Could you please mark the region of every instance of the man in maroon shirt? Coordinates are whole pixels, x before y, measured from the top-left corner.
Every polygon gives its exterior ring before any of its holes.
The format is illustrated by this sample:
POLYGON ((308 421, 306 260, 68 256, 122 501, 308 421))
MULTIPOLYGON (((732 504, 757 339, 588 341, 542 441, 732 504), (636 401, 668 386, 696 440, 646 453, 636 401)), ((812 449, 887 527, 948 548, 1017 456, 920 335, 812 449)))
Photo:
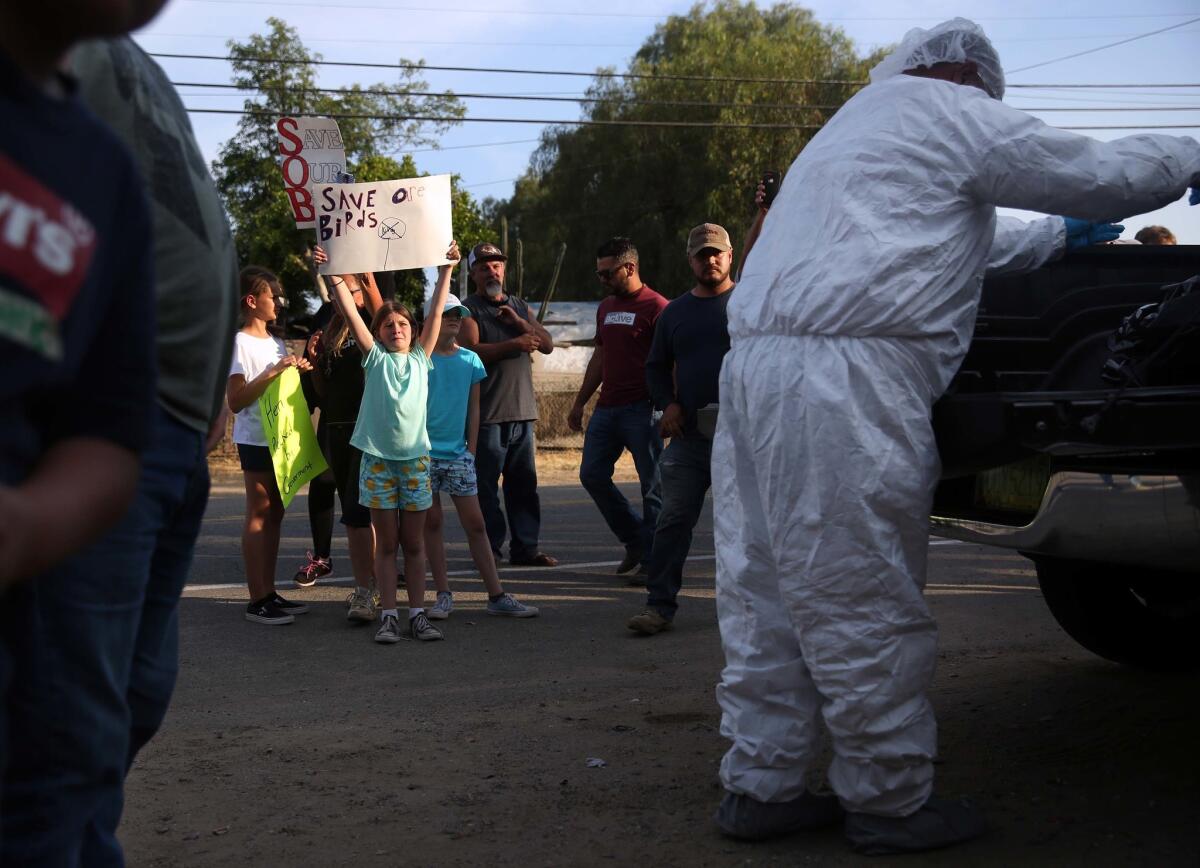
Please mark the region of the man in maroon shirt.
MULTIPOLYGON (((597 249, 597 276, 611 294, 598 305, 595 348, 567 422, 572 430, 581 431, 584 406, 598 387, 601 393, 587 427, 580 470, 580 481, 591 496, 611 529, 625 547, 626 554, 616 572, 626 573, 643 566, 648 558, 661 502, 656 468, 663 448, 646 383, 645 363, 659 315, 668 301, 640 281, 637 249, 629 238, 614 237, 597 249), (641 484, 642 510, 640 517, 612 481, 614 467, 624 448, 630 450, 641 484)), ((630 584, 645 584, 635 578, 630 584)))

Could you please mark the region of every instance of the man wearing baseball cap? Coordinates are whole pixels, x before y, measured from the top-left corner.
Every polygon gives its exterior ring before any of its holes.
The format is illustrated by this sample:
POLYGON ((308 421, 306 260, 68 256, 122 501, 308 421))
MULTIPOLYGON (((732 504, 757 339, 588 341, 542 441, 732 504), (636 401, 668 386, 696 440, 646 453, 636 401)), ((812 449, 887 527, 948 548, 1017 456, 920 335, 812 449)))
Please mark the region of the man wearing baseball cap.
POLYGON ((677 607, 676 598, 681 587, 683 566, 689 553, 693 530, 699 518, 710 483, 711 439, 697 427, 697 410, 718 401, 718 382, 723 357, 729 348, 726 309, 734 285, 731 278, 732 246, 725 228, 706 222, 690 230, 686 250, 696 283, 689 292, 670 302, 659 317, 646 366, 647 383, 655 407, 663 411, 659 433, 672 439, 660 458, 661 505, 648 566, 646 610, 628 620, 627 628, 646 636, 670 629, 677 607))
POLYGON ((471 314, 462 321, 458 343, 480 355, 488 375, 480 385, 480 420, 476 467, 479 500, 493 552, 498 561, 506 536, 511 534, 509 554, 511 564, 526 566, 556 566, 557 560, 539 550, 540 508, 537 485, 534 425, 538 413, 533 389, 531 353, 551 353, 554 339, 532 316, 524 300, 507 296, 504 289, 506 255, 492 243, 476 244, 468 256, 468 273, 476 292, 462 301, 471 314), (499 488, 503 476, 504 512, 500 509, 499 488))

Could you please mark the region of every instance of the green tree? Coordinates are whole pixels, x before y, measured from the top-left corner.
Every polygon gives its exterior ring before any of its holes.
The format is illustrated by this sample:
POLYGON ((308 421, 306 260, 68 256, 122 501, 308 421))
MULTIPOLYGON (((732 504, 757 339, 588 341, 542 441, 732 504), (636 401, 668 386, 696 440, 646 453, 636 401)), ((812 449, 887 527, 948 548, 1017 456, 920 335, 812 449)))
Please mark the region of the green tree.
MULTIPOLYGON (((268 33, 254 35, 244 42, 228 42, 234 84, 250 93, 236 134, 223 145, 212 169, 234 227, 236 243, 241 262, 260 264, 275 270, 292 300, 315 298, 317 290, 307 253, 312 234, 296 229, 280 173, 275 122, 280 116, 362 115, 338 120, 347 157, 348 170, 359 182, 420 175, 410 156, 399 161, 387 155, 402 147, 436 144, 438 137, 465 113, 461 103, 450 91, 428 97, 407 95, 407 91, 425 91, 427 86, 416 68, 399 69, 397 81, 366 86, 355 85, 326 93, 317 88, 315 63, 322 56, 305 48, 296 31, 278 18, 268 18, 268 33), (433 123, 410 120, 412 116, 437 117, 433 123)), ((478 208, 464 191, 455 189, 455 222, 470 226, 478 216, 478 208)), ((417 272, 392 278, 402 299, 412 303, 423 287, 423 276, 417 272)))
POLYGON ((670 16, 634 55, 627 72, 653 77, 622 79, 600 69, 588 92, 582 119, 596 121, 704 121, 711 127, 561 126, 547 130, 512 198, 491 210, 509 218, 511 235, 524 239, 528 289, 539 294, 548 282, 560 241, 569 245, 557 297, 594 298, 603 294, 593 275, 595 247, 612 235, 627 235, 638 245, 645 281, 672 297, 693 283, 684 255, 689 228, 706 220, 726 226, 737 248, 752 215, 752 197, 757 178, 767 169, 785 169, 817 130, 858 87, 829 81, 863 81, 873 58, 859 58, 851 41, 838 29, 819 24, 809 10, 784 4, 763 8, 736 0, 718 0, 710 6, 696 5, 686 15, 670 16), (730 125, 751 123, 806 127, 801 129, 738 128, 730 125), (770 83, 729 79, 787 79, 806 83, 770 83), (726 80, 672 79, 674 75, 726 80))

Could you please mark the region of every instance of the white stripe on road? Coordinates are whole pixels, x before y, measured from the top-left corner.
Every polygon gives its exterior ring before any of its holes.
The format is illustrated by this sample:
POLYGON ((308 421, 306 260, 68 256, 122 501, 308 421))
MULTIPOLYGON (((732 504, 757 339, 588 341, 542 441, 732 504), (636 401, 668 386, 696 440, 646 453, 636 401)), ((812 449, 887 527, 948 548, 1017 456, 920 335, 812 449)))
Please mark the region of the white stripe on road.
MULTIPOLYGON (((571 564, 560 564, 554 568, 510 566, 497 568, 501 575, 532 570, 551 572, 557 570, 571 570, 615 566, 620 565, 621 561, 599 561, 571 564)), ((206 590, 232 590, 246 587, 245 582, 237 583, 187 585, 183 592, 206 590)), ((326 577, 318 580, 317 585, 349 585, 354 583, 353 577, 326 577)), ((475 576, 479 574, 477 569, 447 571, 447 577, 475 576)), ((689 557, 687 561, 699 561, 714 560, 716 555, 698 555, 689 557)))
MULTIPOLYGON (((536 569, 537 571, 574 570, 618 566, 621 561, 598 561, 570 564, 560 564, 555 568, 505 567, 498 568, 501 574, 508 574, 536 569)), ((184 593, 211 590, 233 590, 246 588, 245 582, 237 583, 185 585, 184 593)), ((317 585, 349 586, 354 583, 353 577, 327 577, 317 581, 317 585)), ((479 574, 477 569, 447 571, 447 577, 475 576, 479 574)), ((930 540, 930 546, 954 545, 964 544, 963 541, 947 539, 930 540)), ((715 559, 715 554, 689 556, 687 562, 711 561, 715 559)))

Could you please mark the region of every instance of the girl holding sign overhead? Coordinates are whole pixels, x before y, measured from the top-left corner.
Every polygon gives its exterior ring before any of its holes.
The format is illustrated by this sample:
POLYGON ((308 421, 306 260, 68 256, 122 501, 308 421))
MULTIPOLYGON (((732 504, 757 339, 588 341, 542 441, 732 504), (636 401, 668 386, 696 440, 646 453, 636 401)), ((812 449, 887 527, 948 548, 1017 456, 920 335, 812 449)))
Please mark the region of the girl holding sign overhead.
POLYGON ((286 600, 276 592, 274 581, 284 507, 280 496, 259 410, 258 400, 272 382, 290 366, 306 372, 312 367, 304 358, 289 354, 283 342, 268 332, 267 325, 274 320, 283 295, 278 279, 269 269, 248 265, 240 274, 241 309, 243 324, 236 337, 226 395, 230 409, 236 414, 233 433, 245 479, 246 513, 242 536, 243 557, 251 601, 246 610, 246 619, 256 623, 277 625, 293 623, 295 614, 307 612, 307 605, 286 600))
POLYGON ((359 481, 360 503, 370 508, 371 523, 376 535, 375 576, 388 576, 393 570, 398 547, 403 549, 409 612, 408 627, 401 629, 396 606, 396 587, 391 581, 380 581, 381 625, 374 639, 381 643, 395 643, 402 639, 441 640, 444 635, 431 624, 424 610, 425 560, 423 537, 425 514, 432 504, 430 481, 430 443, 426 430, 428 375, 454 266, 460 258, 457 242, 452 242, 441 265, 429 313, 418 338, 414 317, 403 305, 387 302, 375 314, 368 328, 358 316, 352 295, 344 282, 334 282, 334 298, 344 319, 349 324, 361 352, 366 377, 362 402, 351 443, 362 452, 359 481))

